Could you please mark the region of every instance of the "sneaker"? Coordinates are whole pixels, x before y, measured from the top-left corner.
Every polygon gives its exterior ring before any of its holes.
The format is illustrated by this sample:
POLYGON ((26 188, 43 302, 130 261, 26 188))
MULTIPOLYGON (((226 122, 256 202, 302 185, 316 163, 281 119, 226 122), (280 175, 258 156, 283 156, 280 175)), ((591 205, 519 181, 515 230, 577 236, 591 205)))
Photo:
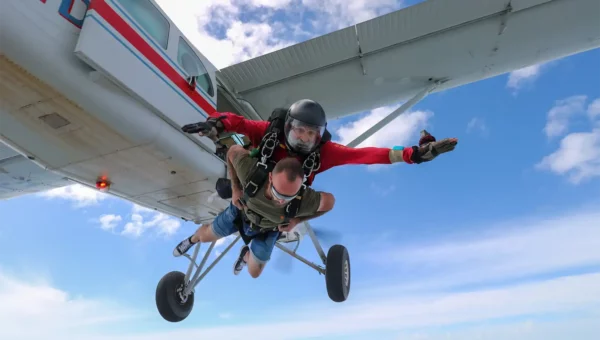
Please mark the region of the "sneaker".
POLYGON ((192 235, 179 243, 175 248, 172 254, 176 257, 178 257, 184 254, 192 247, 196 244, 191 241, 192 235))
POLYGON ((234 275, 238 275, 242 270, 246 264, 246 261, 244 260, 245 254, 249 251, 249 247, 248 245, 244 245, 241 249, 240 254, 238 258, 234 264, 234 275))

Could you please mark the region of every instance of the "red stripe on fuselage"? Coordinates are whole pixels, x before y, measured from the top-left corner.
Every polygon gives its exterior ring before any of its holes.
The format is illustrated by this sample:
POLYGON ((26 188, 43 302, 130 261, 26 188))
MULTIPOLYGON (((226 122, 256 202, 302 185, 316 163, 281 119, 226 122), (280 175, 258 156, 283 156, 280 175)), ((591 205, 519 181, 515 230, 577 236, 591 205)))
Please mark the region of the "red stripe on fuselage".
POLYGON ((190 88, 185 78, 180 75, 162 56, 158 54, 148 42, 140 35, 117 13, 107 4, 105 0, 91 0, 89 10, 94 10, 109 24, 118 32, 135 48, 162 73, 169 79, 191 99, 203 109, 206 113, 210 114, 214 112, 215 108, 198 93, 190 88))

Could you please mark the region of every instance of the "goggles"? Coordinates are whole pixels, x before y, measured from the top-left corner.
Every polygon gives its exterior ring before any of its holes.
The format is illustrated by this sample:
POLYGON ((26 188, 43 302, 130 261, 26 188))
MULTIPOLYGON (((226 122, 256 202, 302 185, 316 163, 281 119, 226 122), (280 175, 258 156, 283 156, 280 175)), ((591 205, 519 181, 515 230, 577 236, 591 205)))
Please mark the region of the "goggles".
POLYGON ((292 196, 284 195, 278 192, 272 182, 271 183, 271 192, 275 199, 283 201, 288 202, 292 200, 297 197, 298 193, 297 193, 292 196))

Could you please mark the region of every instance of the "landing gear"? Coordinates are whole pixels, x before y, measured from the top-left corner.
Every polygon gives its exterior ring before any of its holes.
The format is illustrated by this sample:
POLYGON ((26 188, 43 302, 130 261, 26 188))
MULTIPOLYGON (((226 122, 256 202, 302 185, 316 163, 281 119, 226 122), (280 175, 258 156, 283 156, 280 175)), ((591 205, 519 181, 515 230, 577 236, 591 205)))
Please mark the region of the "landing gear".
MULTIPOLYGON (((179 322, 187 318, 191 312, 194 304, 194 291, 196 286, 236 243, 242 237, 238 235, 212 263, 202 272, 203 268, 207 261, 216 243, 212 242, 200 263, 196 263, 201 243, 197 243, 194 247, 193 255, 182 254, 191 261, 186 274, 176 271, 168 272, 159 282, 156 289, 156 303, 159 313, 168 322, 179 322)), ((322 261, 324 266, 318 265, 309 261, 296 253, 302 236, 296 232, 292 232, 278 239, 275 246, 324 275, 328 295, 333 302, 343 302, 348 298, 350 289, 350 262, 347 249, 341 245, 335 245, 330 248, 326 256, 309 224, 305 223, 307 233, 310 237, 322 261), (286 248, 282 243, 299 242, 293 250, 286 248)))
POLYGON ((346 300, 348 296, 350 288, 350 263, 348 251, 343 245, 335 245, 329 249, 327 256, 327 263, 325 276, 328 295, 335 302, 342 302, 346 300))
POLYGON ((195 263, 200 249, 200 243, 196 244, 193 255, 184 254, 183 256, 191 260, 186 274, 176 271, 171 272, 167 274, 159 281, 156 291, 156 302, 157 308, 160 314, 166 321, 173 322, 179 322, 185 319, 191 313, 194 302, 194 290, 196 286, 239 240, 239 235, 208 267, 203 273, 202 270, 214 247, 217 242, 212 242, 200 264, 195 263), (197 268, 192 276, 192 269, 197 268))
POLYGON ((326 286, 328 295, 333 302, 343 302, 348 298, 350 290, 351 275, 349 254, 346 248, 341 245, 335 245, 330 248, 326 257, 310 225, 305 222, 307 235, 308 233, 325 267, 312 263, 296 253, 297 246, 293 251, 283 246, 279 242, 275 243, 278 248, 311 267, 321 274, 325 275, 326 286))
POLYGON ((191 313, 194 303, 194 293, 184 294, 185 284, 185 274, 177 271, 172 271, 163 276, 157 285, 155 298, 158 311, 165 320, 172 322, 178 322, 183 320, 191 313))

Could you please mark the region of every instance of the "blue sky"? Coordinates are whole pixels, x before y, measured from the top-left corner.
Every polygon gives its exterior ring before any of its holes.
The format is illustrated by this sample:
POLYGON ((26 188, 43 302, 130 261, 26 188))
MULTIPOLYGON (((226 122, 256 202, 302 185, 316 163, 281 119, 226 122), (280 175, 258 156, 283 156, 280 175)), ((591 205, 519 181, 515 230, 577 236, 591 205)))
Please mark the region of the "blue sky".
MULTIPOLYGON (((323 276, 297 261, 288 273, 277 266, 286 255, 276 250, 262 276, 255 281, 245 273, 233 277, 232 265, 240 246, 236 246, 198 287, 194 312, 181 324, 164 323, 156 311, 153 297, 157 281, 169 270, 185 270, 187 263, 170 255, 174 246, 194 231, 196 226, 134 206, 130 203, 76 186, 0 202, 0 318, 7 321, 0 331, 12 339, 34 339, 42 334, 57 339, 170 339, 174 337, 265 338, 389 339, 463 339, 481 336, 487 339, 522 338, 532 339, 597 338, 600 328, 594 321, 600 313, 600 80, 598 73, 599 49, 429 96, 364 144, 388 147, 416 143, 419 129, 425 128, 438 138, 459 137, 457 149, 425 165, 349 166, 336 168, 318 176, 314 187, 336 194, 335 210, 313 222, 314 227, 338 231, 351 256, 353 280, 350 299, 341 305, 328 300, 323 276)), ((310 19, 339 18, 337 26, 364 20, 365 13, 380 14, 403 4, 393 1, 357 2, 354 9, 341 8, 340 1, 330 0, 317 11, 307 0, 301 11, 284 11, 285 0, 271 2, 272 8, 256 7, 265 0, 180 5, 161 4, 195 40, 213 44, 214 64, 235 62, 336 27, 313 28, 310 19), (256 22, 261 18, 287 26, 286 30, 275 32, 256 22), (290 17, 303 17, 295 30, 290 17), (195 23, 205 18, 214 18, 203 26, 195 23), (246 40, 234 40, 242 34, 248 35, 246 40)), ((336 140, 347 141, 394 108, 386 107, 329 123, 336 140)), ((300 246, 301 254, 314 261, 319 261, 309 241, 300 246)))

